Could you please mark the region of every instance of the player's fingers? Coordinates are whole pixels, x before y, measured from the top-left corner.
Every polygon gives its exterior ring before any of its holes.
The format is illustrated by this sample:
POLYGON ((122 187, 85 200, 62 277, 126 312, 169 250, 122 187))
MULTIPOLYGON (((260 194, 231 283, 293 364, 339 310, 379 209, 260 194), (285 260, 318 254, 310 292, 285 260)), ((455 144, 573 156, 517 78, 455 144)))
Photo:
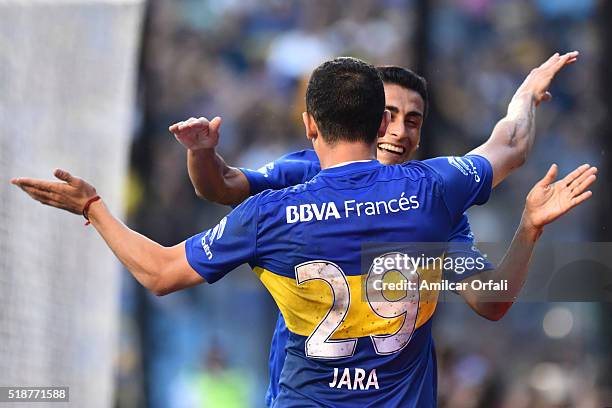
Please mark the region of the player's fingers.
POLYGON ((540 65, 541 68, 545 68, 553 64, 558 59, 559 55, 559 53, 558 52, 549 57, 545 62, 540 65))
POLYGON ((59 203, 61 202, 61 198, 58 194, 30 187, 24 187, 23 190, 33 198, 39 201, 43 201, 44 200, 49 201, 53 201, 59 203))
POLYGON ((554 76, 566 63, 567 59, 567 55, 560 55, 557 53, 542 65, 540 66, 540 70, 546 72, 550 75, 554 76))
POLYGON ((31 195, 30 190, 29 192, 30 188, 29 187, 23 186, 19 184, 16 185, 23 191, 29 195, 31 195))
POLYGON ((30 197, 36 201, 43 203, 43 204, 49 202, 49 200, 45 197, 35 192, 27 192, 26 190, 26 192, 30 197))
POLYGON ((180 124, 182 124, 182 122, 178 122, 176 123, 171 125, 168 129, 170 132, 175 133, 177 131, 178 131, 180 124))
POLYGON ((20 186, 21 189, 32 198, 38 201, 42 201, 40 200, 45 199, 47 198, 43 196, 43 191, 35 188, 23 186, 20 186))
POLYGON ((552 94, 548 91, 546 91, 543 96, 542 99, 543 102, 547 102, 551 100, 552 100, 552 94))
POLYGON ((549 169, 544 177, 540 180, 539 184, 543 186, 547 186, 553 183, 557 176, 558 172, 558 167, 557 165, 553 163, 549 169))
POLYGON ((194 128, 201 129, 205 129, 209 128, 212 122, 213 121, 209 121, 206 117, 199 117, 192 127, 194 128))
POLYGON ((574 196, 577 196, 586 190, 596 181, 597 177, 595 174, 591 174, 585 179, 575 188, 571 191, 574 196))
POLYGON ((548 74, 553 76, 557 74, 565 65, 567 61, 567 57, 560 57, 559 59, 552 64, 548 66, 546 70, 547 70, 548 74))
POLYGON ((178 130, 183 130, 187 128, 190 128, 197 120, 196 118, 192 117, 190 117, 190 118, 182 122, 181 123, 178 127, 178 130))
POLYGON ((561 56, 557 62, 555 63, 554 68, 557 71, 564 67, 564 66, 569 64, 569 61, 574 60, 577 58, 579 53, 576 51, 572 51, 561 56))
POLYGON ((21 189, 25 192, 30 195, 41 196, 45 196, 43 195, 47 192, 44 190, 42 190, 38 188, 29 186, 20 186, 21 189))
POLYGON ((559 53, 555 53, 547 60, 539 66, 539 70, 547 70, 554 66, 558 61, 560 57, 559 53))
POLYGON ((27 178, 18 178, 14 180, 13 184, 17 185, 20 187, 32 187, 47 191, 53 190, 59 183, 45 181, 43 180, 27 178))
POLYGON ((564 54, 566 55, 561 56, 558 61, 554 64, 554 68, 557 69, 557 70, 562 68, 567 62, 570 58, 568 54, 564 54))
POLYGON ((64 204, 54 199, 55 198, 52 194, 48 192, 34 187, 24 186, 18 185, 23 191, 33 199, 44 204, 51 205, 55 207, 64 208, 62 209, 67 209, 64 204))
POLYGON ((572 181, 568 186, 571 189, 575 189, 585 180, 590 176, 596 174, 598 170, 596 167, 590 167, 585 171, 573 180, 572 181))
POLYGON ((571 172, 566 176, 562 179, 564 185, 569 186, 572 181, 578 177, 590 167, 590 165, 588 164, 583 164, 571 172))
POLYGON ((561 55, 562 58, 568 57, 569 58, 574 58, 578 56, 579 55, 579 51, 575 50, 567 52, 566 53, 561 55))
POLYGON ((74 178, 69 172, 58 168, 54 170, 54 176, 59 179, 66 182, 66 183, 71 184, 75 181, 74 178))
POLYGON ((585 201, 589 199, 592 195, 592 190, 591 192, 590 190, 583 193, 578 196, 573 198, 570 202, 570 209, 575 207, 585 201))
POLYGON ((201 129, 205 129, 209 124, 208 120, 204 118, 197 119, 193 118, 179 126, 179 130, 188 130, 201 129))
POLYGON ((569 60, 573 59, 577 59, 580 53, 579 52, 579 51, 574 50, 576 51, 572 51, 565 54, 568 58, 569 60))
POLYGON ((28 192, 30 197, 39 202, 46 205, 66 210, 71 211, 69 207, 60 201, 55 200, 43 192, 35 190, 36 191, 28 192))
POLYGON ((210 121, 210 130, 215 133, 218 132, 222 122, 222 118, 218 116, 216 116, 216 117, 211 120, 213 121, 210 121))

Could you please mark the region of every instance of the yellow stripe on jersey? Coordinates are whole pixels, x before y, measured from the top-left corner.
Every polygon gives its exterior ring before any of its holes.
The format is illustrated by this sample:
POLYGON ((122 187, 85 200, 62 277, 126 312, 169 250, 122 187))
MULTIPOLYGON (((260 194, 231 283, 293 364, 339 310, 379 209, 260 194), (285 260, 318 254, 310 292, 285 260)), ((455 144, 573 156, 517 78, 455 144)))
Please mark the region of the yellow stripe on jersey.
MULTIPOLYGON (((257 266, 254 271, 271 294, 282 313, 287 326, 291 332, 304 336, 310 336, 332 307, 333 297, 331 286, 322 280, 310 280, 298 285, 295 279, 279 275, 257 266)), ((361 337, 372 335, 387 335, 396 333, 402 325, 404 317, 384 318, 374 313, 363 292, 364 288, 365 275, 346 276, 350 292, 350 305, 344 321, 330 339, 341 339, 361 337)), ((415 328, 422 326, 432 317, 436 307, 438 296, 438 290, 419 290, 419 309, 415 328)), ((440 282, 441 276, 441 270, 432 268, 425 269, 419 268, 419 281, 440 282)), ((394 300, 392 293, 384 293, 388 300, 394 300)))

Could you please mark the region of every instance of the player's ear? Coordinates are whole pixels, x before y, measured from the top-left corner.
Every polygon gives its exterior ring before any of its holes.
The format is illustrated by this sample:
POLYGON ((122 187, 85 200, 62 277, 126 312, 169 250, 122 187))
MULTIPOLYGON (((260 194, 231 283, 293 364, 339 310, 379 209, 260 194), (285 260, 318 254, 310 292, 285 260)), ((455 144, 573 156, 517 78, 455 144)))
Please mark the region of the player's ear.
POLYGON ((305 128, 307 138, 312 141, 317 138, 318 134, 318 129, 315 121, 313 117, 307 112, 303 112, 302 115, 303 120, 305 128))
POLYGON ((382 117, 381 124, 379 128, 377 136, 380 137, 384 137, 386 133, 388 125, 389 125, 391 118, 391 113, 389 110, 385 109, 382 117))

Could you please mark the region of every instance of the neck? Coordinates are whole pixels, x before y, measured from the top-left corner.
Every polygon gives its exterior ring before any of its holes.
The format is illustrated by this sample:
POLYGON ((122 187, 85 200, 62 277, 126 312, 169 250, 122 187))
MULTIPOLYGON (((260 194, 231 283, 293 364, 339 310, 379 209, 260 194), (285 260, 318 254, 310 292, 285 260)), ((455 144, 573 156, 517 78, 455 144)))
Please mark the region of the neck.
POLYGON ((371 160, 375 159, 375 145, 370 145, 358 142, 339 142, 331 146, 327 146, 321 151, 317 152, 322 169, 330 167, 346 162, 364 160, 371 160))

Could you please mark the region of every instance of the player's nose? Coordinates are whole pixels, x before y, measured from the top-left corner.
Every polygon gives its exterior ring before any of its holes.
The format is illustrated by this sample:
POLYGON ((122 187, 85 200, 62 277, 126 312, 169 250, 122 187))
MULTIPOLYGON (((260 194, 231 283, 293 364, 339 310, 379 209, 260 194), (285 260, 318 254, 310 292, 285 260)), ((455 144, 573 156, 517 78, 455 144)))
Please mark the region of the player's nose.
POLYGON ((400 138, 404 138, 406 135, 406 129, 403 123, 401 122, 400 122, 392 124, 393 125, 389 127, 389 134, 394 137, 400 139, 400 138))
POLYGON ((403 143, 403 141, 411 139, 409 137, 409 136, 404 130, 400 129, 394 129, 388 132, 388 137, 397 143, 403 143))

